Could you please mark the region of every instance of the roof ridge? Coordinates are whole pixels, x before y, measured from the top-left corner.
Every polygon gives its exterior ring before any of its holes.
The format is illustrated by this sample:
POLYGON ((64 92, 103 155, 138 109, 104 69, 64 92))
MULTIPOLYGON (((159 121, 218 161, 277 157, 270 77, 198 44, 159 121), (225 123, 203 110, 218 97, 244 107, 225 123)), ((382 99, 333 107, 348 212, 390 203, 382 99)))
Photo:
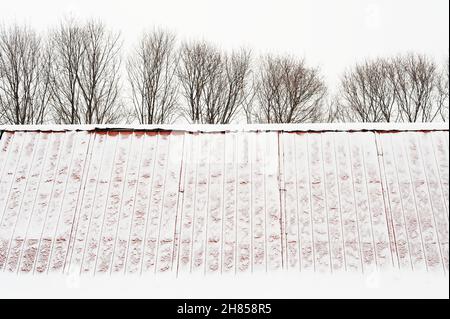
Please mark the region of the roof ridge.
POLYGON ((201 124, 174 124, 152 125, 99 124, 91 125, 0 125, 0 131, 91 131, 114 130, 151 131, 175 131, 198 132, 228 132, 251 131, 274 131, 297 132, 319 132, 358 131, 386 131, 390 132, 401 131, 449 131, 449 123, 306 123, 304 124, 219 124, 215 125, 201 124))

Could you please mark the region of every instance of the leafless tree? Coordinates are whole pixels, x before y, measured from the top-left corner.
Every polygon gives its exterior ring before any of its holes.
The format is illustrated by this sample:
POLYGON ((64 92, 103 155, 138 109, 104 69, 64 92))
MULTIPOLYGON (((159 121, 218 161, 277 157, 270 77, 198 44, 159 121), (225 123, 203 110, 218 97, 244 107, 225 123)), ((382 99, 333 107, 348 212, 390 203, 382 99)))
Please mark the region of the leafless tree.
POLYGON ((391 79, 394 73, 394 69, 391 63, 385 59, 377 59, 358 64, 352 69, 343 74, 340 85, 338 97, 336 101, 336 114, 342 121, 370 122, 394 122, 398 120, 399 116, 395 103, 396 100, 395 87, 391 79))
POLYGON ((228 124, 242 116, 249 123, 293 123, 327 121, 392 122, 429 122, 438 120, 449 121, 449 59, 442 69, 428 56, 412 53, 386 58, 371 59, 355 65, 343 74, 336 94, 331 98, 318 69, 307 66, 303 60, 290 56, 267 55, 259 60, 255 69, 249 49, 242 49, 228 53, 204 41, 184 42, 178 50, 175 34, 159 28, 144 34, 126 61, 131 106, 129 114, 122 103, 120 79, 121 69, 121 34, 109 30, 102 22, 96 20, 82 21, 67 19, 50 31, 48 38, 44 38, 28 27, 15 24, 10 27, 0 26, 0 124, 41 124, 51 120, 59 124, 117 123, 132 118, 142 124, 159 124, 173 122, 180 113, 191 123, 228 124), (179 103, 179 92, 186 103, 179 103))
POLYGON ((318 69, 307 67, 303 61, 289 56, 283 57, 278 57, 267 55, 262 61, 259 67, 259 73, 256 80, 256 100, 257 104, 254 110, 254 121, 262 123, 291 123, 314 122, 319 121, 323 114, 322 105, 327 90, 318 69))
POLYGON ((119 52, 121 47, 120 34, 108 31, 103 23, 94 21, 89 21, 84 28, 83 37, 83 50, 84 52, 81 67, 77 75, 78 83, 80 87, 83 104, 82 121, 85 123, 114 123, 119 121, 122 116, 121 103, 119 95, 120 88, 119 86, 120 60, 119 52))
POLYGON ((247 91, 245 95, 245 97, 242 103, 242 108, 244 117, 247 124, 251 124, 254 120, 255 122, 257 112, 255 111, 256 105, 256 91, 257 84, 255 76, 253 72, 251 72, 252 74, 250 77, 248 86, 247 91))
POLYGON ((327 123, 336 123, 343 122, 347 121, 346 114, 346 109, 342 110, 341 106, 338 104, 340 103, 338 94, 330 96, 329 95, 324 103, 324 113, 322 118, 322 122, 327 123))
POLYGON ((81 91, 78 82, 78 77, 83 61, 83 57, 85 50, 83 41, 84 31, 82 26, 72 19, 68 19, 60 23, 58 28, 51 31, 49 40, 52 48, 52 93, 52 102, 54 119, 58 123, 75 124, 83 122, 81 99, 81 91))
POLYGON ((50 95, 49 82, 49 69, 50 61, 48 52, 40 37, 32 30, 26 26, 14 25, 8 28, 4 27, 0 28, 0 123, 17 124, 21 125, 26 124, 42 124, 46 119, 46 113, 50 95))
POLYGON ((392 77, 392 81, 394 85, 396 94, 396 101, 400 114, 401 120, 405 122, 430 122, 435 120, 440 114, 440 106, 435 103, 434 95, 436 91, 437 65, 430 59, 424 55, 410 53, 406 55, 400 55, 391 60, 394 70, 392 77))
POLYGON ((205 42, 187 42, 182 44, 180 51, 180 62, 177 73, 182 90, 182 94, 186 101, 186 105, 182 110, 184 116, 193 123, 202 123, 205 116, 202 104, 203 95, 208 81, 215 78, 221 67, 221 53, 213 46, 205 42))
POLYGON ((159 124, 171 122, 176 114, 176 110, 178 99, 178 84, 176 80, 176 69, 178 61, 178 56, 175 51, 175 35, 171 32, 160 29, 143 35, 137 47, 127 61, 127 70, 135 116, 141 124, 159 124))
POLYGON ((75 124, 113 123, 120 121, 124 115, 119 93, 120 56, 119 52, 121 47, 120 34, 111 32, 100 22, 92 20, 82 24, 69 20, 62 23, 58 29, 52 33, 51 41, 54 45, 53 86, 53 92, 54 115, 56 123, 75 124))
POLYGON ((449 61, 447 57, 447 61, 443 69, 440 73, 437 78, 437 85, 436 83, 437 91, 437 97, 436 99, 437 107, 440 111, 441 117, 443 121, 448 122, 449 120, 449 61))
POLYGON ((250 51, 243 49, 240 50, 229 55, 222 53, 221 58, 221 63, 210 76, 204 88, 202 97, 204 112, 201 112, 204 116, 203 122, 211 124, 229 124, 236 116, 248 97, 248 80, 250 72, 250 51))

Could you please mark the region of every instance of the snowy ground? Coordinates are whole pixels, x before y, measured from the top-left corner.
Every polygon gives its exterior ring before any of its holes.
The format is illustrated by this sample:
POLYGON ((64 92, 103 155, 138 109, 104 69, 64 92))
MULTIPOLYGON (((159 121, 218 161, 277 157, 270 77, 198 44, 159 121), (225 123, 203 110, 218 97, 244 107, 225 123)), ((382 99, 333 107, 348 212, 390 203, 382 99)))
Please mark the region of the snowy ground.
POLYGON ((440 274, 399 272, 373 273, 364 275, 354 274, 326 274, 312 273, 299 275, 286 273, 282 274, 223 276, 193 276, 178 278, 158 274, 157 276, 128 276, 106 275, 102 276, 54 275, 20 276, 4 273, 0 274, 0 298, 158 298, 270 298, 444 298, 449 299, 449 284, 448 277, 440 274))

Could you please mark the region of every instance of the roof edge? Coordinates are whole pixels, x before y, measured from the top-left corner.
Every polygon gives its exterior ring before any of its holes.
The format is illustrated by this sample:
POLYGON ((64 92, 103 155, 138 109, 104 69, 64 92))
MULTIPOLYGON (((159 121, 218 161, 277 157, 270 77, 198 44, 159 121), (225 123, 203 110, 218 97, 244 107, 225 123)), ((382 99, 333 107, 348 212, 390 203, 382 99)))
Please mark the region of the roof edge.
POLYGON ((90 131, 113 130, 163 131, 211 132, 255 131, 274 131, 297 132, 352 131, 449 131, 449 123, 306 123, 304 124, 220 124, 215 125, 199 124, 174 124, 152 125, 132 125, 110 124, 80 125, 0 125, 0 131, 90 131))

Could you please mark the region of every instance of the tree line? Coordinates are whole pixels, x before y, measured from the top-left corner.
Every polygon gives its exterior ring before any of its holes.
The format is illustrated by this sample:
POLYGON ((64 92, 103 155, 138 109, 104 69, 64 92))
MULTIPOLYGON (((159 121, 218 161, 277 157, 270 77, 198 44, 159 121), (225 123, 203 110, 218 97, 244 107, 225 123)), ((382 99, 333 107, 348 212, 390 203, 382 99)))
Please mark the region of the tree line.
POLYGON ((0 124, 91 124, 124 123, 157 124, 172 123, 181 117, 191 123, 226 124, 237 121, 251 123, 369 122, 419 122, 448 121, 449 99, 449 61, 442 65, 426 55, 411 53, 384 58, 369 59, 350 67, 341 74, 338 86, 333 92, 327 86, 319 68, 308 65, 305 60, 291 55, 266 55, 256 58, 247 47, 228 52, 206 41, 179 41, 173 32, 163 29, 154 29, 143 34, 127 56, 122 56, 122 34, 110 30, 99 20, 78 21, 74 19, 66 19, 43 35, 25 25, 0 26, 0 124))

